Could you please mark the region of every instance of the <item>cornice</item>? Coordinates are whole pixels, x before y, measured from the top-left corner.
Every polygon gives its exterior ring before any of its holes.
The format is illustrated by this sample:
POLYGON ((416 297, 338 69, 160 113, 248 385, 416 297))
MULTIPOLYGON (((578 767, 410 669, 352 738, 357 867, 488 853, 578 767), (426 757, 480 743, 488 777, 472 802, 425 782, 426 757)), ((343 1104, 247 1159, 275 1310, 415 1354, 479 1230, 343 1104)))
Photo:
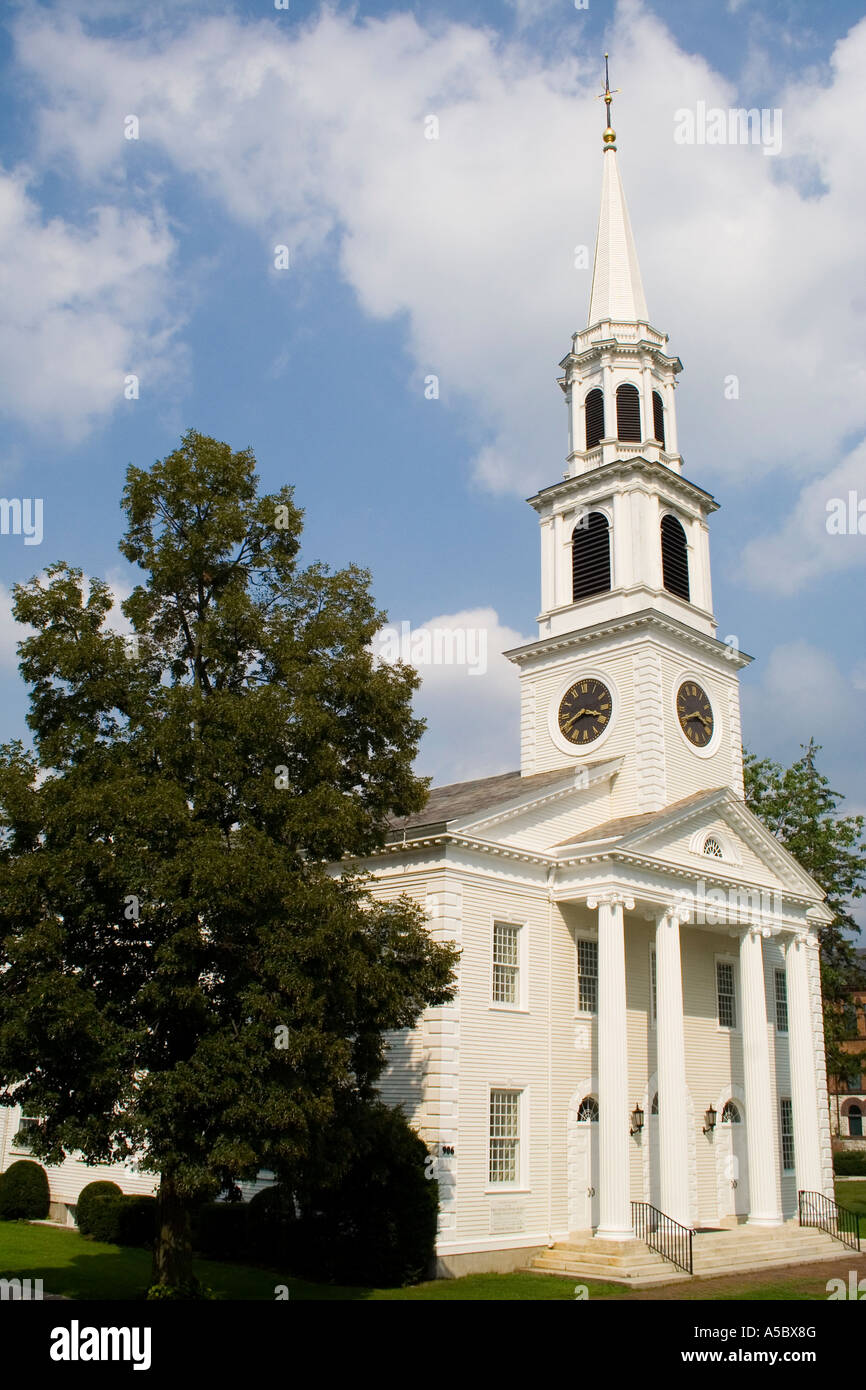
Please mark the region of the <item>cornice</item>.
POLYGON ((719 509, 719 505, 710 493, 664 464, 637 455, 627 460, 622 459, 590 469, 582 473, 565 478, 540 490, 526 500, 538 513, 556 494, 557 498, 584 490, 589 479, 596 484, 600 479, 614 481, 635 472, 640 476, 646 476, 647 470, 655 475, 654 481, 662 482, 675 492, 701 505, 701 510, 708 514, 719 509))
POLYGON ((655 628, 676 637, 706 653, 715 656, 724 654, 733 669, 742 669, 754 659, 743 651, 733 652, 724 643, 654 609, 644 609, 634 613, 614 618, 565 633, 547 636, 504 652, 505 656, 519 666, 538 656, 543 656, 592 642, 601 637, 628 632, 636 632, 642 628, 655 628))

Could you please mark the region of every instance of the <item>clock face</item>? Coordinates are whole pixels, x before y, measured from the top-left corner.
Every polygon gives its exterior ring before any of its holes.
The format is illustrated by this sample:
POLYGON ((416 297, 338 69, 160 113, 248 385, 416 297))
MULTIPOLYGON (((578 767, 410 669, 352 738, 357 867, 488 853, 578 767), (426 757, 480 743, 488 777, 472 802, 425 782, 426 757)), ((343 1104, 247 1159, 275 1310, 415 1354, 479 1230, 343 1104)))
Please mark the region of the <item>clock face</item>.
POLYGON ((599 738, 609 725, 612 712, 612 698, 610 690, 598 678, 589 677, 577 680, 562 697, 558 712, 558 725, 563 736, 570 742, 579 746, 584 746, 599 738))
POLYGON ((712 740, 714 729, 714 718, 712 708, 708 697, 704 690, 694 681, 684 681, 677 692, 676 706, 679 723, 687 739, 695 748, 705 748, 712 740))

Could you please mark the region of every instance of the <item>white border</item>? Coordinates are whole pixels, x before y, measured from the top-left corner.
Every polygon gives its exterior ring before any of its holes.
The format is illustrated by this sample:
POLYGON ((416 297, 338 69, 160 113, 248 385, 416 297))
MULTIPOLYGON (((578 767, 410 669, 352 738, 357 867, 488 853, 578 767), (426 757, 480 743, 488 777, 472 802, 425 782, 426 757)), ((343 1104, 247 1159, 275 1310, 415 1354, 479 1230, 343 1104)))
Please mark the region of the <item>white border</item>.
POLYGON ((720 701, 708 683, 706 677, 696 673, 693 667, 682 671, 675 677, 671 690, 671 704, 675 726, 681 739, 693 754, 701 758, 710 758, 717 752, 721 741, 722 731, 720 712, 720 701), (686 736, 680 723, 677 708, 677 698, 681 685, 689 680, 699 686, 707 696, 713 713, 713 734, 709 743, 703 748, 696 747, 686 736))
POLYGON ((510 1014, 525 1014, 529 1012, 528 1005, 529 992, 527 975, 529 954, 528 945, 528 923, 525 916, 515 915, 508 912, 500 913, 491 911, 489 918, 489 1010, 495 1012, 504 1012, 510 1014), (518 928, 518 976, 517 1003, 511 1004, 494 1000, 493 995, 494 964, 493 957, 494 928, 497 923, 518 928))
POLYGON ((615 681, 609 672, 596 667, 586 667, 572 672, 566 680, 560 684, 548 710, 548 730, 551 738, 558 750, 581 759, 593 755, 609 736, 618 718, 620 703, 620 695, 615 681), (576 683, 585 679, 596 679, 602 682, 611 693, 611 714, 606 728, 596 739, 583 746, 573 743, 563 736, 559 728, 558 715, 562 700, 567 691, 576 683))
POLYGON ((718 1033, 730 1035, 737 1035, 741 1033, 742 1008, 739 971, 739 958, 735 955, 722 952, 715 952, 713 958, 713 991, 715 1026, 718 1033), (719 1020, 719 997, 717 967, 719 963, 731 964, 733 968, 735 1022, 733 1028, 722 1024, 719 1020))
POLYGON ((487 1082, 486 1122, 487 1136, 485 1146, 485 1195, 511 1194, 530 1191, 530 1135, 529 1131, 530 1103, 529 1086, 504 1082, 487 1082), (491 1183, 490 1178, 491 1137, 490 1132, 490 1099, 493 1091, 504 1091, 518 1094, 518 1178, 516 1183, 491 1183))
POLYGON ((733 843, 726 832, 710 828, 704 825, 693 834, 689 846, 690 853, 694 854, 710 864, 731 863, 742 866, 742 860, 733 843), (715 838, 723 851, 721 859, 705 853, 703 847, 708 838, 715 838))

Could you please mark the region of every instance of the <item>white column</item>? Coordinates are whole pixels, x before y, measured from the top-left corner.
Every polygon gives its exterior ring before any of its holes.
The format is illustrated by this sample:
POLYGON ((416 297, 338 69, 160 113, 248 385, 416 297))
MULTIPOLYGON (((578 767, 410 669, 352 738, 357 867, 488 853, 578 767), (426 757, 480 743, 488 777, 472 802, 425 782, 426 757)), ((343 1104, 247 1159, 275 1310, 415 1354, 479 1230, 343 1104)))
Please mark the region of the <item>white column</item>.
POLYGON ((785 955, 787 992, 789 1053, 797 1190, 823 1192, 823 1178, 819 1129, 819 1113, 816 1082, 814 1038, 812 1028, 812 1006, 809 992, 807 942, 806 934, 799 934, 788 942, 785 955))
POLYGON ((616 892, 588 901, 589 908, 598 907, 599 987, 598 1010, 599 1152, 599 1193, 600 1223, 595 1235, 601 1238, 624 1240, 633 1238, 629 1176, 629 1113, 624 924, 623 907, 633 908, 633 901, 616 892))
POLYGON ((688 1123, 685 1059, 680 931, 680 921, 674 913, 666 912, 658 918, 656 928, 656 977, 657 1059, 659 1110, 660 1201, 662 1211, 684 1225, 690 1225, 688 1123))
POLYGON ((772 1226, 782 1223, 778 1178, 780 1161, 774 1141, 774 1121, 766 1006, 766 995, 761 934, 759 929, 749 928, 740 937, 740 974, 743 1020, 743 1049, 746 1108, 750 1201, 749 1224, 772 1226))

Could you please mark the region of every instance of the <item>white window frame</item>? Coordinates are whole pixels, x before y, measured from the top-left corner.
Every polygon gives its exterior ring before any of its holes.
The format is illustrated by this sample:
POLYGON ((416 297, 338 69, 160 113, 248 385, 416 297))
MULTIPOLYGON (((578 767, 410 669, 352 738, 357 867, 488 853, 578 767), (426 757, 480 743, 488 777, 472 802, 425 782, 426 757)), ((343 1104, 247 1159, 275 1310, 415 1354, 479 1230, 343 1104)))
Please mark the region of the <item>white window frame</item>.
MULTIPOLYGON (((29 1146, 23 1146, 19 1144, 14 1144, 10 1139, 9 1148, 9 1152, 16 1154, 32 1155, 33 1151, 29 1146)), ((39 1117, 28 1116, 22 1113, 13 1131, 13 1134, 17 1133, 27 1121, 38 1124, 39 1122, 39 1117)))
POLYGON ((486 1177, 485 1192, 491 1194, 523 1192, 529 1191, 529 1088, 508 1081, 501 1083, 488 1083, 486 1101, 486 1177), (491 1180, 491 1160, 492 1142, 490 1117, 492 1097, 497 1093, 509 1093, 517 1096, 517 1176, 515 1181, 505 1182, 495 1182, 491 1180))
POLYGON ((525 918, 511 915, 506 912, 491 914, 488 957, 489 963, 489 1010, 510 1013, 529 1013, 528 964, 529 953, 528 944, 528 924, 525 918), (517 975, 517 1001, 513 1003, 494 1000, 494 952, 495 928, 496 924, 517 929, 518 952, 517 975))
POLYGON ((574 993, 574 1001, 575 1017, 582 1019, 590 1020, 598 1017, 598 984, 599 980, 598 965, 598 936, 584 932, 576 932, 575 937, 574 993), (580 987, 579 942, 590 942, 596 947, 596 1006, 594 1010, 588 1010, 580 1007, 580 987))
POLYGON ((788 1003, 787 976, 785 968, 773 967, 773 1015, 776 1032, 784 1036, 789 1036, 790 1018, 788 1003), (779 1004, 784 1003, 785 1021, 784 1028, 779 1023, 779 1004), (778 984, 780 976, 783 983, 783 998, 780 999, 778 984))
POLYGON ((714 1007, 716 1026, 717 1031, 728 1034, 738 1034, 741 1030, 741 1006, 738 962, 737 958, 728 954, 718 953, 714 955, 713 974, 714 998, 714 1007), (730 965, 732 969, 734 1012, 734 1026, 724 1024, 720 1021, 718 975, 718 968, 720 964, 730 965))
POLYGON ((783 1175, 793 1175, 796 1171, 796 1151, 794 1145, 794 1134, 793 1103, 791 1097, 779 1096, 780 1160, 783 1175), (786 1166, 785 1159, 785 1140, 786 1136, 790 1141, 790 1145, 793 1161, 790 1166, 786 1166), (786 1104, 790 1121, 787 1133, 784 1124, 784 1117, 786 1104))

